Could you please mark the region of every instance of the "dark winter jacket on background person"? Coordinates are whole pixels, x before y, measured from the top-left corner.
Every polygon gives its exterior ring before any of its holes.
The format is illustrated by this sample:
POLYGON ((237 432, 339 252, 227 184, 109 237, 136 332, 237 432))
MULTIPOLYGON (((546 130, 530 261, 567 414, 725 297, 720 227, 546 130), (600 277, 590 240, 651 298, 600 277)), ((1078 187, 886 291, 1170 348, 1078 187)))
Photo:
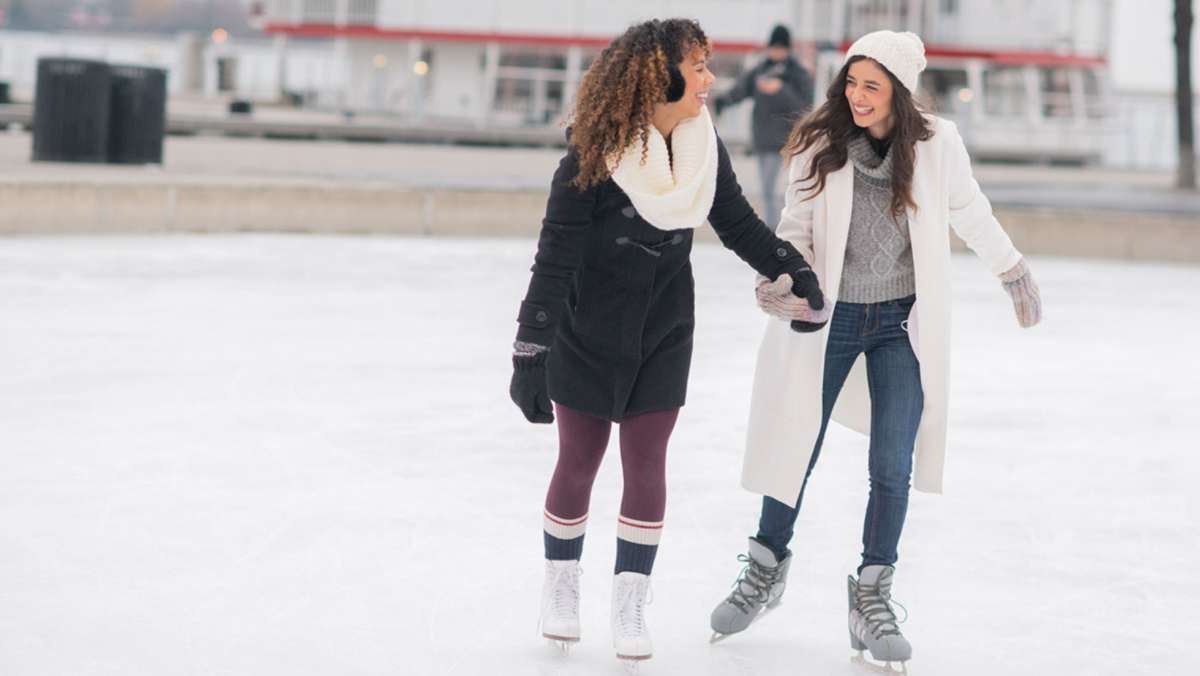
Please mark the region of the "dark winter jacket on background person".
POLYGON ((726 107, 740 102, 749 97, 753 97, 752 123, 752 138, 755 151, 761 153, 778 153, 783 149, 797 117, 811 108, 813 104, 813 81, 810 74, 791 54, 781 62, 766 59, 742 75, 731 89, 716 98, 714 103, 718 116, 726 107), (778 78, 782 83, 781 89, 774 94, 766 94, 757 88, 757 81, 761 78, 778 78))
MULTIPOLYGON (((694 327, 694 285, 690 260, 694 229, 663 230, 650 224, 634 208, 631 200, 612 178, 582 191, 570 183, 579 170, 576 150, 571 147, 555 173, 528 291, 519 311, 517 341, 551 347, 547 357, 549 399, 591 416, 616 422, 640 413, 681 407, 685 402, 694 327)), ((770 278, 808 267, 793 245, 775 236, 755 213, 743 195, 725 148, 717 139, 716 191, 707 219, 723 243, 758 272, 770 278)))

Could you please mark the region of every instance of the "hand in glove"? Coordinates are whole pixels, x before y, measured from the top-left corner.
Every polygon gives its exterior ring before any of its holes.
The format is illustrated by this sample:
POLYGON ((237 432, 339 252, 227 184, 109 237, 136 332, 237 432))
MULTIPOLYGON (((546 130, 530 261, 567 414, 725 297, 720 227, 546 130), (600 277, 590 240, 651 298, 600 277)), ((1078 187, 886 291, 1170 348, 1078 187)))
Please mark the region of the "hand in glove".
POLYGON ((1014 267, 1000 275, 1003 286, 1012 299, 1019 323, 1024 328, 1029 328, 1039 323, 1042 317, 1041 309, 1040 292, 1023 257, 1014 267))
POLYGON ((510 396, 530 423, 552 423, 554 419, 553 410, 548 394, 546 363, 549 351, 548 347, 530 343, 516 342, 513 358, 514 371, 510 385, 510 396))
POLYGON ((792 329, 798 332, 814 332, 825 326, 831 316, 832 304, 824 296, 811 269, 806 268, 791 274, 782 274, 774 282, 764 281, 758 286, 756 294, 760 308, 769 315, 791 322, 792 329))

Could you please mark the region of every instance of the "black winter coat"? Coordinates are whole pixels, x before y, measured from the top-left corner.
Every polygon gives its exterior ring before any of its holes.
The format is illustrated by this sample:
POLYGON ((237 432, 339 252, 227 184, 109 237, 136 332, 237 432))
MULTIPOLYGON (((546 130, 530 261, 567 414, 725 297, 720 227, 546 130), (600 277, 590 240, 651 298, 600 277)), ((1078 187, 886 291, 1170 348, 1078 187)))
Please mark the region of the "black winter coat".
POLYGON ((814 85, 809 72, 790 54, 785 60, 777 62, 766 59, 742 75, 731 89, 719 97, 716 102, 722 107, 736 103, 753 96, 752 125, 752 139, 755 150, 760 153, 779 153, 784 147, 797 118, 813 107, 814 85), (765 94, 757 88, 758 78, 779 78, 782 83, 781 89, 774 94, 765 94))
MULTIPOLYGON (((685 401, 694 327, 694 285, 690 260, 694 230, 662 231, 642 219, 627 196, 611 178, 583 192, 571 184, 579 164, 573 147, 561 161, 553 180, 528 292, 519 312, 517 340, 551 347, 547 366, 549 398, 563 406, 616 423, 631 415, 681 407, 685 401)), ((769 279, 807 265, 791 243, 776 237, 761 221, 743 195, 723 144, 718 140, 717 187, 708 219, 724 245, 769 279)))

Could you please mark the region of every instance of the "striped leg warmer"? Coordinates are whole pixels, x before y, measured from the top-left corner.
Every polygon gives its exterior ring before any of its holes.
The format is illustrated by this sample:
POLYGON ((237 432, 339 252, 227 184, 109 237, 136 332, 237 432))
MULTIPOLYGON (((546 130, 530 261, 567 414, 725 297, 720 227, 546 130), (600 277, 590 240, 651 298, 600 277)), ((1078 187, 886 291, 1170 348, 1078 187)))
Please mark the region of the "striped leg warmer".
POLYGON ((581 559, 584 536, 586 528, 587 515, 572 519, 565 519, 554 516, 548 511, 544 511, 544 534, 545 558, 549 560, 577 560, 581 559))
POLYGON ((621 515, 618 520, 618 534, 615 573, 632 572, 650 575, 652 570, 662 532, 663 521, 654 522, 640 521, 621 515))

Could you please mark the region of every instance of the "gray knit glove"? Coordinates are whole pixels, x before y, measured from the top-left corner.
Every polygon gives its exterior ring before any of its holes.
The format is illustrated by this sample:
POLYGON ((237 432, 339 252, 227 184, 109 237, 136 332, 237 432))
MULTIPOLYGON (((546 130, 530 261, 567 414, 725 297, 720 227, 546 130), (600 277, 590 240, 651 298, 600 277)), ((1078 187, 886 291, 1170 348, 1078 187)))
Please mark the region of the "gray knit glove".
POLYGON ((828 321, 832 313, 833 303, 824 297, 824 307, 820 310, 814 310, 807 299, 797 296, 793 291, 793 280, 789 274, 782 274, 773 282, 763 280, 756 289, 756 295, 759 307, 767 314, 786 321, 798 321, 821 325, 828 321))
POLYGON ((1023 257, 1014 267, 1003 273, 999 277, 1005 290, 1012 299, 1019 323, 1024 328, 1029 328, 1039 323, 1042 317, 1040 294, 1039 289, 1023 257))

